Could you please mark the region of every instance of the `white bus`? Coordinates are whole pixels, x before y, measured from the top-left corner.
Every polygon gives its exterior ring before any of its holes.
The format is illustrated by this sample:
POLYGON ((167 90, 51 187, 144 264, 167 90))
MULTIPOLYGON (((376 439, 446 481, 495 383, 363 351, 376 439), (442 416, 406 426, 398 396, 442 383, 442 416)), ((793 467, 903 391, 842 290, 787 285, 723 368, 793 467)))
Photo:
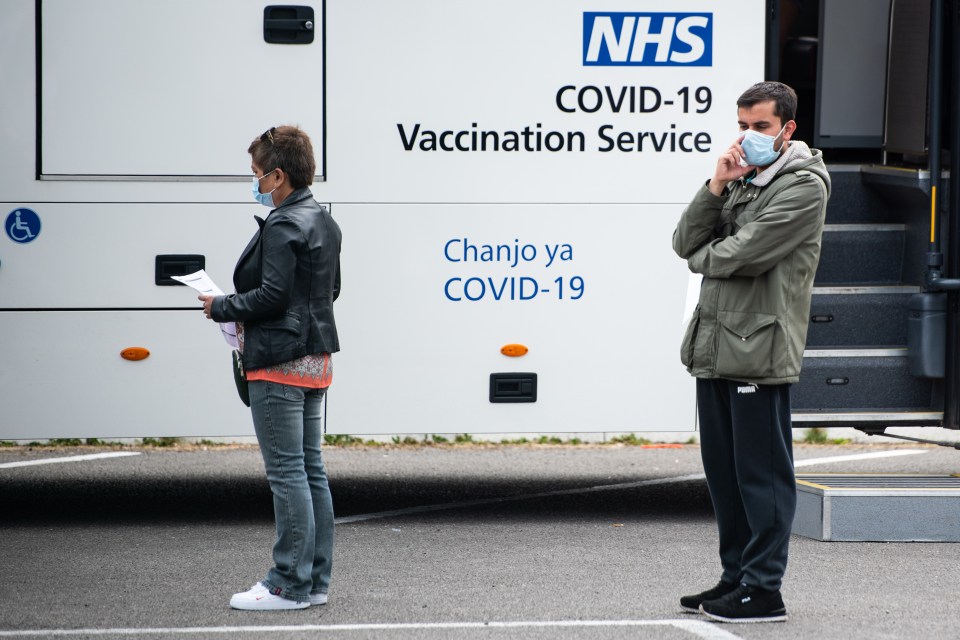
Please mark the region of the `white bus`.
MULTIPOLYGON (((233 390, 229 350, 191 291, 170 278, 202 268, 230 292, 233 265, 264 211, 250 198, 248 142, 272 125, 298 124, 313 137, 317 154, 316 200, 329 205, 343 232, 343 292, 335 308, 342 345, 328 402, 328 432, 353 434, 650 431, 692 431, 695 427, 694 385, 677 357, 685 313, 696 284, 671 249, 670 235, 686 202, 712 170, 717 154, 736 136, 735 99, 749 85, 769 75, 776 36, 765 1, 494 0, 480 3, 457 0, 319 0, 303 6, 271 5, 251 0, 6 0, 0 29, 1 153, 0 163, 0 439, 251 435, 250 417, 233 390)), ((802 425, 856 406, 847 400, 842 407, 802 407, 795 411, 802 425)), ((942 407, 934 406, 912 423, 937 424, 942 407)))

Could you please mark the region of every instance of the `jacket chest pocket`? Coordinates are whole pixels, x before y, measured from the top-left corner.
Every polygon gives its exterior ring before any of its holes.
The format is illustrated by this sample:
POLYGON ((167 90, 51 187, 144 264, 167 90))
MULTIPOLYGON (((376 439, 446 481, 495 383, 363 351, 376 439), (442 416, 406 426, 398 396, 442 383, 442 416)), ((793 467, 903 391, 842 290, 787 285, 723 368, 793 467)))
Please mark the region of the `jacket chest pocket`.
POLYGON ((769 377, 773 370, 773 356, 775 336, 777 329, 777 317, 773 314, 729 311, 720 311, 717 318, 719 323, 716 368, 717 376, 735 378, 760 378, 769 377))
POLYGON ((745 225, 757 219, 763 208, 757 204, 757 190, 751 187, 748 191, 729 200, 723 207, 718 224, 715 228, 715 236, 724 237, 735 235, 745 225))

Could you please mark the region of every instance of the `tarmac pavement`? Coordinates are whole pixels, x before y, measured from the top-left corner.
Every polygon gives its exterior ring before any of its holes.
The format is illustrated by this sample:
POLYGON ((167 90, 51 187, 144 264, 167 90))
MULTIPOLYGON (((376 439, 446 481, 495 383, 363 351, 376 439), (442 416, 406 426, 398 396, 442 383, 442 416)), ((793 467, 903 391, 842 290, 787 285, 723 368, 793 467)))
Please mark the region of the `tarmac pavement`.
MULTIPOLYGON (((259 580, 267 568, 273 536, 272 504, 258 450, 251 446, 193 447, 180 450, 149 448, 0 448, 0 637, 258 638, 461 638, 465 639, 540 638, 715 638, 932 639, 960 637, 960 605, 955 601, 960 545, 949 543, 836 543, 794 536, 783 592, 790 619, 784 624, 718 625, 679 610, 678 596, 713 584, 719 575, 716 532, 696 445, 663 448, 611 445, 575 446, 326 447, 325 455, 338 518, 334 577, 328 605, 290 612, 239 612, 228 608, 229 596, 259 580), (8 465, 107 453, 139 454, 23 466, 8 465)), ((960 472, 960 451, 923 445, 796 446, 803 472, 886 472, 950 474, 960 472)))

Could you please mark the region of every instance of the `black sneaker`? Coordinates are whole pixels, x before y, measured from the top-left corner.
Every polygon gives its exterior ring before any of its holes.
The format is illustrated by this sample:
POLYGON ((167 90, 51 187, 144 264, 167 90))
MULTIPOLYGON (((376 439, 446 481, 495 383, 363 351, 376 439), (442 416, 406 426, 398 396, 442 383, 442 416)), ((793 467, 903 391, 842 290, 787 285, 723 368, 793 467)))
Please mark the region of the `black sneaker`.
POLYGON ((785 607, 779 591, 767 591, 742 584, 733 591, 717 599, 703 601, 699 609, 708 617, 721 622, 742 623, 771 622, 779 622, 786 621, 787 617, 785 607))
POLYGON ((700 613, 700 606, 704 601, 717 599, 737 589, 738 585, 726 583, 721 581, 715 586, 703 592, 693 595, 682 596, 680 599, 680 606, 684 611, 692 613, 700 613))

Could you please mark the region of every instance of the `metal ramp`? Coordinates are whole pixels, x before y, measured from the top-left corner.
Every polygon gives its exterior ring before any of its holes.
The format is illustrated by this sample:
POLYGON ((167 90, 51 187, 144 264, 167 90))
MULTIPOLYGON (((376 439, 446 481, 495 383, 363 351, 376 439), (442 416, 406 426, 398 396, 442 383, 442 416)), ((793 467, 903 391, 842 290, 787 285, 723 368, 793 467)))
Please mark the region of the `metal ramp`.
POLYGON ((909 541, 960 542, 960 475, 862 474, 797 474, 798 503, 792 533, 823 541, 909 541))

